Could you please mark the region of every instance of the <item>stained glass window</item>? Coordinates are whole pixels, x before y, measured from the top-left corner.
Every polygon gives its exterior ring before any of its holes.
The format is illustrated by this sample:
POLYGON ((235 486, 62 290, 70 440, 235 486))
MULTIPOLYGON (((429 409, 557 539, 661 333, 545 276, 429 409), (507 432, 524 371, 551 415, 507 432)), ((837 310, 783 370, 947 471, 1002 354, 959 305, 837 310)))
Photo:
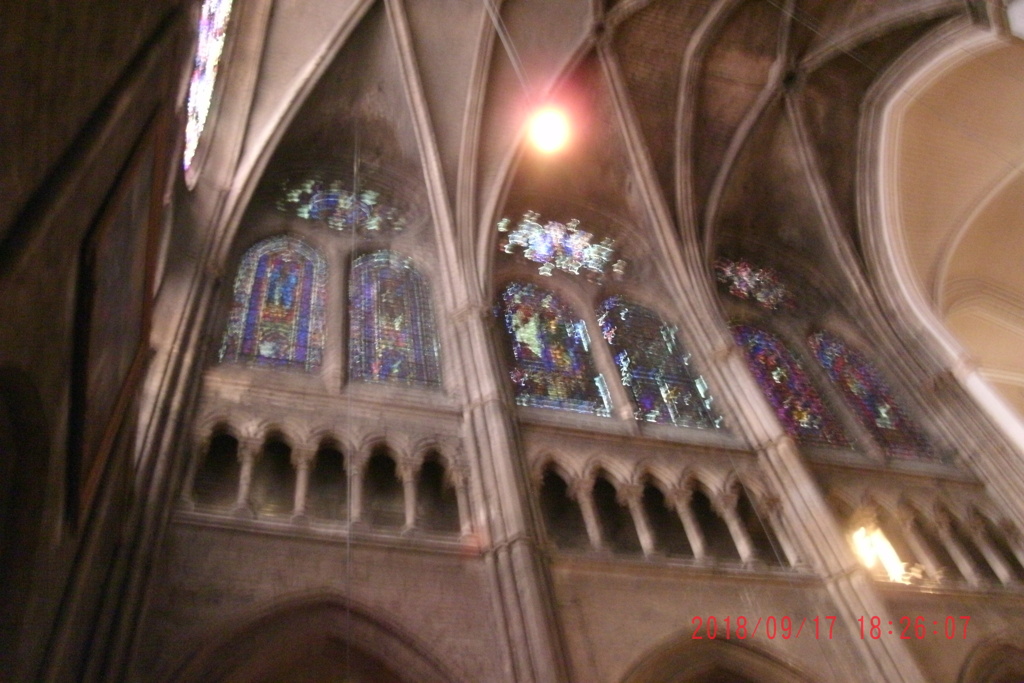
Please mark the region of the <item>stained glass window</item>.
POLYGON ((183 162, 185 170, 190 167, 210 109, 217 72, 224 45, 226 29, 231 10, 232 0, 204 0, 202 7, 198 30, 196 54, 189 88, 183 162))
POLYGON ((865 426, 878 440, 889 453, 903 457, 916 457, 932 455, 932 450, 919 429, 906 414, 875 367, 860 354, 832 334, 822 331, 810 336, 808 342, 816 358, 865 426))
POLYGON ((594 371, 589 353, 590 339, 584 322, 574 317, 570 309, 552 293, 529 283, 511 283, 501 295, 501 309, 510 344, 512 359, 510 376, 515 386, 516 400, 519 405, 562 409, 608 416, 610 402, 604 378, 594 371))
POLYGON ((756 267, 746 261, 734 261, 726 259, 719 259, 714 266, 717 281, 726 286, 728 293, 736 297, 755 302, 764 309, 775 310, 781 307, 790 308, 795 307, 795 299, 790 291, 773 270, 756 267))
POLYGON ((399 382, 437 387, 441 381, 437 336, 428 283, 414 268, 409 260, 393 252, 385 250, 362 255, 355 260, 351 271, 349 297, 350 309, 350 374, 353 379, 375 382, 399 382))
POLYGON ((594 243, 594 235, 580 228, 580 220, 574 219, 565 224, 552 220, 541 226, 538 213, 528 212, 510 232, 510 220, 506 218, 499 222, 498 231, 509 235, 500 245, 503 251, 512 255, 518 247, 526 259, 541 264, 539 271, 542 275, 549 276, 557 269, 572 274, 583 274, 599 281, 610 267, 614 273, 620 275, 624 272, 625 262, 616 258, 613 239, 605 238, 598 243, 594 243))
POLYGON ((721 426, 721 419, 714 415, 711 407, 712 399, 705 380, 689 368, 690 357, 678 342, 675 328, 665 324, 653 311, 613 296, 602 303, 598 310, 598 319, 604 337, 610 346, 624 385, 628 388, 634 400, 637 419, 652 422, 674 424, 680 426, 707 428, 721 426))
POLYGON ((326 266, 321 256, 304 242, 288 236, 279 236, 262 241, 248 250, 243 257, 235 281, 233 302, 219 358, 225 361, 243 361, 282 366, 297 366, 307 370, 319 368, 322 360, 326 277, 326 266))
POLYGON ((734 336, 738 344, 746 351, 749 367, 775 411, 788 434, 803 440, 815 441, 838 445, 850 445, 841 427, 821 398, 798 361, 778 338, 764 330, 749 325, 738 325, 733 327, 734 336))
POLYGON ((296 182, 285 182, 282 189, 283 193, 277 204, 279 209, 307 220, 321 222, 331 229, 341 231, 354 231, 361 234, 371 235, 386 232, 400 232, 407 226, 401 210, 389 203, 379 192, 369 189, 351 191, 345 188, 341 180, 325 180, 318 178, 306 178, 296 182))

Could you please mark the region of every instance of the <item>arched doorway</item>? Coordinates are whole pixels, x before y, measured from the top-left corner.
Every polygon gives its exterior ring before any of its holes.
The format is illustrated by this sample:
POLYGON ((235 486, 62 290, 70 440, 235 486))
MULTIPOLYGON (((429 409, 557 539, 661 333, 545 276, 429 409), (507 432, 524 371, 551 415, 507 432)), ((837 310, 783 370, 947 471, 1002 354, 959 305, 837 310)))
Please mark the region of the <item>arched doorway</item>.
POLYGON ((747 647, 719 641, 696 642, 688 637, 684 639, 675 639, 649 653, 623 678, 622 683, 810 683, 812 679, 764 654, 747 647))
POLYGON ((166 678, 181 683, 382 683, 454 683, 455 679, 421 647, 395 626, 370 616, 371 610, 355 608, 336 598, 320 598, 295 601, 280 605, 242 622, 220 629, 220 637, 212 637, 176 671, 166 678))

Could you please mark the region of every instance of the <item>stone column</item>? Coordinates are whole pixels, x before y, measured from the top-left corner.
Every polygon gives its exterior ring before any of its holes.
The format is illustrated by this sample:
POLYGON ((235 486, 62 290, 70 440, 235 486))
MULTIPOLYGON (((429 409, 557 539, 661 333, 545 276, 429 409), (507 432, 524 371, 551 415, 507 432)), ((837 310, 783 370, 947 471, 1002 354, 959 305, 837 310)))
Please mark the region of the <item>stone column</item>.
POLYGON ((402 531, 404 533, 411 533, 416 527, 417 495, 416 484, 420 468, 410 460, 404 458, 397 463, 397 472, 402 484, 405 522, 402 531))
POLYGON ((1024 567, 1024 538, 1014 525, 1007 523, 1001 525, 1007 541, 1008 545, 1022 567, 1024 567))
POLYGON ((691 488, 679 488, 672 491, 669 499, 681 522, 696 560, 703 560, 706 556, 706 545, 703 532, 690 506, 692 492, 691 488))
POLYGON ((188 464, 187 470, 184 479, 179 498, 180 504, 187 509, 194 510, 196 505, 194 494, 195 479, 200 465, 209 453, 209 448, 213 435, 211 434, 205 438, 196 441, 193 447, 193 456, 188 464))
POLYGON ((921 562, 930 576, 936 580, 942 580, 943 570, 941 564, 928 546, 920 536, 917 530, 913 513, 907 510, 899 510, 896 516, 897 521, 900 525, 904 538, 917 559, 921 562))
POLYGON ((251 483, 254 466, 262 446, 258 441, 251 439, 239 439, 238 458, 241 464, 238 490, 234 510, 236 514, 251 516, 253 512, 250 499, 251 483))
POLYGON ((602 531, 598 519, 592 493, 595 481, 591 475, 572 481, 569 489, 571 497, 578 502, 592 548, 596 550, 603 550, 605 546, 602 531))
POLYGON ((307 510, 307 497, 310 473, 315 460, 315 452, 307 450, 294 449, 292 453, 292 463, 296 470, 296 482, 294 496, 293 519, 305 519, 307 510))
POLYGON ((1001 582, 1005 585, 1014 583, 1014 577, 1012 569, 1000 553, 995 549, 986 532, 983 521, 976 516, 972 516, 968 521, 968 533, 986 560, 1001 582))
POLYGON ((745 563, 752 562, 756 557, 752 541, 748 532, 736 509, 739 498, 737 491, 731 491, 714 499, 713 504, 717 512, 721 515, 727 526, 741 559, 745 563))
POLYGON ((956 538, 953 532, 950 518, 944 513, 939 513, 935 519, 937 530, 941 540, 962 574, 971 585, 978 585, 981 580, 979 572, 967 552, 956 538))
POLYGON ((349 490, 349 526, 358 526, 362 524, 363 507, 364 473, 367 460, 366 454, 359 454, 347 461, 347 475, 349 490))
POLYGON ((773 531, 790 566, 799 566, 802 562, 790 536, 789 530, 786 528, 785 521, 780 512, 780 504, 777 498, 772 497, 764 500, 761 507, 766 522, 773 531))
POLYGON ((460 535, 464 538, 471 536, 473 532, 471 513, 466 485, 466 479, 468 474, 461 465, 453 464, 446 474, 450 479, 455 491, 460 523, 460 535))
POLYGON ((655 539, 642 503, 643 487, 638 484, 622 484, 617 491, 617 499, 619 503, 627 506, 633 520, 644 555, 648 557, 656 553, 656 546, 655 539))
POLYGON ((590 346, 590 352, 596 369, 604 379, 611 402, 610 411, 614 417, 628 423, 633 431, 637 431, 634 412, 635 408, 629 391, 623 384, 620 378, 621 374, 612 354, 609 345, 603 341, 601 329, 593 312, 588 310, 583 312, 583 320, 589 334, 596 335, 597 342, 592 335, 590 346))

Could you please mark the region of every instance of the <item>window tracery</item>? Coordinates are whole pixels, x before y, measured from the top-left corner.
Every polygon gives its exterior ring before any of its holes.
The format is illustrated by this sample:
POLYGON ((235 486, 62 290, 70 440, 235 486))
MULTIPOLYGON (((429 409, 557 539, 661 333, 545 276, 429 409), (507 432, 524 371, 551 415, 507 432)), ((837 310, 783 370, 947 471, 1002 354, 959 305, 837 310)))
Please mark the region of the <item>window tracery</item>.
POLYGON ((188 94, 183 165, 186 170, 190 168, 202 134, 210 108, 219 65, 225 42, 227 24, 231 13, 232 0, 203 0, 197 34, 197 46, 188 94))
POLYGON ((219 356, 221 361, 248 361, 260 364, 298 367, 308 371, 318 369, 322 363, 326 277, 326 266, 321 256, 302 241, 288 236, 278 236, 263 241, 250 248, 243 256, 235 279, 233 301, 219 356))
POLYGON ((714 267, 716 279, 719 283, 725 285, 727 293, 738 298, 751 301, 768 310, 776 310, 780 308, 795 308, 795 299, 791 291, 772 269, 759 268, 744 260, 735 261, 723 258, 715 262, 714 267))
POLYGON ((296 181, 286 181, 282 186, 282 194, 277 203, 277 208, 281 211, 293 214, 300 218, 325 224, 330 229, 343 232, 353 231, 362 235, 402 232, 407 226, 404 214, 377 191, 372 189, 347 190, 341 180, 325 180, 316 176, 296 181))
POLYGON ((912 421, 896 399, 876 368, 859 353, 833 334, 822 331, 809 336, 808 343, 815 357, 862 423, 890 454, 902 457, 918 457, 934 455, 931 448, 919 429, 912 421))
POLYGON ((539 274, 550 277, 556 269, 573 275, 582 274, 597 281, 602 280, 609 267, 615 275, 622 275, 625 269, 625 261, 616 257, 613 239, 607 237, 595 244, 593 234, 580 228, 580 221, 574 218, 565 224, 557 221, 549 221, 542 225, 536 212, 531 211, 526 213, 515 227, 510 231, 511 220, 505 217, 499 222, 497 228, 499 232, 509 234, 500 246, 505 253, 512 254, 518 248, 522 249, 522 256, 528 260, 541 264, 539 274))
POLYGON ((615 296, 604 301, 598 309, 598 321, 605 339, 610 346, 623 383, 629 390, 635 403, 635 415, 638 420, 702 428, 716 428, 721 426, 721 417, 716 417, 712 409, 712 398, 706 381, 689 367, 689 355, 678 343, 675 328, 665 324, 653 311, 615 296))
POLYGON ((374 382, 398 382, 428 386, 440 386, 441 380, 437 335, 428 283, 413 266, 411 261, 393 252, 384 250, 362 255, 355 260, 351 271, 349 297, 350 307, 350 374, 353 379, 374 382))
POLYGON ((798 439, 847 446, 849 442, 840 425, 809 380, 802 366, 780 339, 764 330, 750 325, 734 325, 733 332, 735 340, 746 352, 748 366, 787 432, 798 439))
POLYGON ((501 308, 513 362, 510 377, 515 387, 516 401, 519 405, 561 409, 607 416, 610 403, 604 378, 594 370, 590 355, 590 339, 584 322, 574 317, 569 307, 562 303, 555 294, 530 283, 513 282, 507 286, 501 296, 501 308))

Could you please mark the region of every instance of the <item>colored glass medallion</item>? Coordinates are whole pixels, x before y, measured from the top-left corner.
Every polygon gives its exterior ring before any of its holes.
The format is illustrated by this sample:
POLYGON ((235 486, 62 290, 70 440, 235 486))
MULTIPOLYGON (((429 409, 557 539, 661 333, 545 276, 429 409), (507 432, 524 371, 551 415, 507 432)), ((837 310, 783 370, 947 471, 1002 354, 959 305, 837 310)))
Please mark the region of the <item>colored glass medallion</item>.
POLYGON ((638 420, 689 427, 716 428, 721 426, 721 417, 716 417, 712 409, 712 399, 705 380, 689 368, 690 357, 678 343, 675 328, 667 325, 652 311, 616 296, 605 300, 598 310, 598 320, 604 337, 611 348, 624 385, 629 389, 636 407, 635 415, 638 420))
POLYGON ((850 445, 840 425, 825 404, 797 360, 779 339, 764 330, 748 325, 733 326, 734 339, 746 351, 749 368, 777 414, 787 433, 802 440, 815 441, 837 445, 850 445))
POLYGON ((790 291, 773 270, 758 268, 745 261, 734 261, 726 259, 719 259, 714 266, 717 281, 725 285, 729 294, 742 299, 749 300, 768 310, 775 310, 782 307, 791 308, 795 307, 795 299, 790 291))
POLYGON ((243 257, 235 280, 233 302, 220 353, 221 361, 247 361, 259 364, 299 367, 306 370, 318 369, 322 361, 326 275, 326 266, 321 256, 312 248, 295 238, 281 236, 262 241, 248 250, 243 257))
POLYGON ((353 379, 372 382, 395 382, 439 387, 441 380, 437 334, 428 283, 415 269, 409 260, 391 251, 379 251, 359 256, 352 266, 349 294, 350 312, 350 374, 353 379))
POLYGON ((824 331, 809 336, 808 342, 815 356, 863 424, 890 454, 901 457, 929 457, 933 455, 932 449, 918 427, 911 420, 899 404, 875 367, 836 336, 824 331))
POLYGON ((225 42, 226 28, 231 10, 232 0, 204 0, 202 7, 198 29, 196 53, 189 87, 183 163, 185 170, 190 167, 211 106, 217 73, 225 42))
POLYGON ((509 337, 512 359, 510 376, 515 386, 516 400, 519 405, 562 409, 605 416, 609 413, 608 391, 603 377, 594 371, 589 353, 590 339, 583 321, 574 318, 570 309, 552 293, 529 283, 511 283, 501 294, 501 306, 505 327, 509 337))
POLYGON ((344 189, 340 180, 325 181, 317 178, 308 178, 297 182, 286 182, 283 187, 283 194, 277 203, 279 209, 307 220, 321 222, 331 229, 339 231, 354 231, 360 234, 369 235, 391 232, 400 232, 407 226, 401 211, 383 201, 380 192, 366 189, 355 192, 344 189))
POLYGON ((540 215, 529 211, 510 232, 510 219, 504 218, 498 224, 498 232, 509 234, 500 248, 507 253, 511 254, 521 247, 523 256, 529 260, 541 264, 539 271, 542 275, 551 276, 556 269, 573 274, 583 274, 595 280, 601 280, 609 268, 618 276, 624 273, 625 261, 616 258, 613 239, 605 238, 595 245, 593 234, 579 228, 580 220, 574 219, 565 224, 551 220, 542 226, 538 221, 540 215))

